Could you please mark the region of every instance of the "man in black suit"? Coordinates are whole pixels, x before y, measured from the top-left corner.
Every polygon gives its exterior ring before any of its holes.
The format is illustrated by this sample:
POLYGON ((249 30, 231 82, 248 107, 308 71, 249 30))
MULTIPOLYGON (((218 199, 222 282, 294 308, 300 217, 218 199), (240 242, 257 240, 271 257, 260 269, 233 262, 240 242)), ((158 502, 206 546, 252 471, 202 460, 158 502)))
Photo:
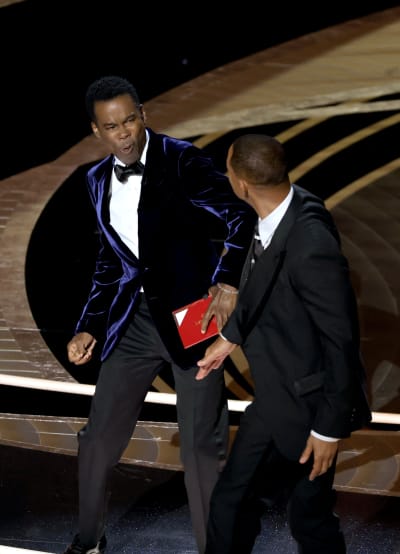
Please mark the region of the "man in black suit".
POLYGON ((302 554, 343 554, 346 549, 338 518, 333 511, 335 501, 333 484, 339 441, 370 421, 371 415, 364 391, 365 373, 359 354, 360 344, 357 306, 350 280, 348 263, 341 250, 339 235, 331 216, 320 199, 290 182, 284 148, 276 139, 265 135, 251 134, 239 137, 230 147, 227 158, 228 177, 237 196, 251 205, 258 214, 258 230, 253 246, 262 244, 258 259, 251 247, 245 267, 237 305, 215 342, 206 349, 205 355, 198 363, 197 379, 206 381, 238 344, 247 358, 254 383, 254 399, 243 414, 230 455, 213 492, 211 501, 206 554, 247 554, 251 551, 261 527, 253 496, 282 487, 287 490, 287 509, 289 526, 302 554))
POLYGON ((113 466, 117 464, 133 433, 147 393, 159 372, 167 365, 172 368, 176 392, 181 454, 192 522, 200 553, 204 552, 209 500, 227 451, 229 428, 222 366, 210 379, 201 383, 195 379, 197 368, 196 363, 204 349, 198 345, 184 350, 172 312, 210 293, 212 301, 203 319, 203 328, 215 315, 218 328, 222 327, 235 305, 241 270, 250 244, 256 215, 252 209, 233 194, 227 177, 215 168, 211 159, 191 143, 154 132, 146 126, 146 114, 135 89, 125 78, 107 75, 91 84, 86 92, 86 106, 94 134, 111 153, 89 170, 87 176, 88 191, 97 216, 100 244, 89 297, 68 347, 68 359, 77 365, 88 363, 97 347, 102 361, 87 425, 79 432, 79 531, 65 554, 83 554, 105 552, 106 544, 105 530, 108 477, 113 466), (223 252, 219 252, 205 222, 205 209, 221 220, 227 229, 223 252))

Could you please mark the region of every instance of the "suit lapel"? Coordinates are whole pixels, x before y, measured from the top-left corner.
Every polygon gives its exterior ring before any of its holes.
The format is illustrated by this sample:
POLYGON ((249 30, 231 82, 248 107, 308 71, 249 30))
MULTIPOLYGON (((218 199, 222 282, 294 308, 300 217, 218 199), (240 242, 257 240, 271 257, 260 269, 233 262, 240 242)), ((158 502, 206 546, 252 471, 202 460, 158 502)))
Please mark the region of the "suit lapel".
POLYGON ((278 226, 269 245, 259 257, 253 268, 251 268, 254 237, 250 246, 246 260, 243 268, 241 284, 242 289, 251 277, 251 281, 256 282, 262 277, 263 289, 265 285, 265 275, 269 275, 273 278, 274 266, 280 258, 282 253, 285 249, 288 236, 293 225, 296 220, 302 201, 295 187, 295 191, 291 202, 284 216, 278 226))
POLYGON ((244 266, 242 281, 243 279, 240 301, 248 307, 248 316, 246 326, 247 333, 251 330, 273 289, 275 283, 283 264, 286 253, 286 242, 301 206, 301 197, 297 194, 296 189, 293 198, 285 214, 277 228, 269 245, 259 257, 252 270, 250 272, 250 267, 252 255, 252 244, 244 266), (246 279, 246 272, 249 272, 246 279))
POLYGON ((127 259, 132 265, 136 266, 138 263, 138 259, 128 247, 121 239, 110 223, 110 211, 109 207, 110 201, 110 194, 112 166, 112 162, 113 156, 109 156, 101 167, 101 173, 98 174, 92 184, 92 191, 93 189, 93 183, 96 188, 95 196, 96 200, 96 208, 98 215, 98 219, 104 233, 108 240, 120 257, 122 259, 127 259))

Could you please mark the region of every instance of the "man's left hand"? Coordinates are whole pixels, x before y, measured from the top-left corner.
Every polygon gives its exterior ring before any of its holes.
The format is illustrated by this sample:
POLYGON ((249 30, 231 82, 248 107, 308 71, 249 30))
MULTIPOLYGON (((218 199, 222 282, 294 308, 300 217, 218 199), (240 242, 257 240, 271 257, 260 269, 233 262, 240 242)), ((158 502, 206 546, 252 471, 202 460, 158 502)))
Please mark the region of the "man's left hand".
POLYGON ((310 434, 308 438, 306 446, 299 460, 299 462, 303 464, 307 462, 312 454, 314 461, 312 470, 309 476, 310 481, 314 480, 317 477, 325 473, 333 463, 338 450, 338 441, 333 442, 331 441, 325 441, 317 438, 310 434))
POLYGON ((202 334, 206 332, 209 323, 212 317, 215 316, 218 330, 220 331, 226 323, 236 304, 237 300, 237 289, 229 285, 221 283, 219 287, 215 285, 211 287, 208 292, 213 298, 208 308, 203 317, 201 327, 202 334))

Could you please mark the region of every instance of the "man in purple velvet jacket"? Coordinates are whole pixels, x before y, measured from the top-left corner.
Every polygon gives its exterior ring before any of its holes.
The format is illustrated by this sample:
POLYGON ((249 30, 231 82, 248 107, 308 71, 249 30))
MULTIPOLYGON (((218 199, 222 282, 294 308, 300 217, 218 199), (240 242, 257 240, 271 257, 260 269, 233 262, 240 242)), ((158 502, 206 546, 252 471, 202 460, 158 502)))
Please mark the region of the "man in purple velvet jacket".
POLYGON ((105 552, 105 509, 108 480, 111 468, 117 464, 133 433, 147 393, 157 375, 167 363, 172 369, 177 397, 177 418, 179 427, 181 455, 193 527, 200 553, 204 552, 209 500, 227 451, 229 426, 222 367, 204 381, 196 381, 197 363, 207 342, 184 350, 171 312, 210 293, 213 299, 203 319, 204 328, 214 314, 220 329, 234 308, 242 268, 252 236, 256 214, 247 204, 236 198, 225 175, 215 169, 211 159, 189 142, 156 133, 146 126, 146 116, 134 87, 122 77, 106 76, 92 83, 87 90, 86 105, 94 134, 105 143, 112 153, 89 170, 87 177, 88 190, 97 215, 100 244, 91 290, 76 329, 76 334, 68 344, 68 360, 80 366, 91 359, 95 348, 100 349, 101 367, 87 424, 79 433, 79 530, 65 554, 81 554, 105 552), (225 223, 226 231, 223 252, 218 252, 205 224, 204 209, 213 214, 225 223))

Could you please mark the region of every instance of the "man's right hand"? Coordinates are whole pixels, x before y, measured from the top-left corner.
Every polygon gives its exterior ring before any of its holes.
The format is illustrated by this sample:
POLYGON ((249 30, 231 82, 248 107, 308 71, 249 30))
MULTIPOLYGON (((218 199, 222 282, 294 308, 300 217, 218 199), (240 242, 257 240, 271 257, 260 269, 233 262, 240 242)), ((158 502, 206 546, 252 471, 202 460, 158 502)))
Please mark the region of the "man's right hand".
POLYGON ((97 342, 95 338, 89 333, 85 332, 81 332, 76 335, 71 339, 67 345, 67 349, 68 357, 69 361, 77 365, 82 365, 86 363, 92 359, 93 350, 97 342))
POLYGON ((206 349, 204 357, 197 362, 199 369, 196 375, 195 379, 198 380, 204 379, 213 369, 218 369, 226 357, 235 349, 237 345, 219 337, 206 349))

